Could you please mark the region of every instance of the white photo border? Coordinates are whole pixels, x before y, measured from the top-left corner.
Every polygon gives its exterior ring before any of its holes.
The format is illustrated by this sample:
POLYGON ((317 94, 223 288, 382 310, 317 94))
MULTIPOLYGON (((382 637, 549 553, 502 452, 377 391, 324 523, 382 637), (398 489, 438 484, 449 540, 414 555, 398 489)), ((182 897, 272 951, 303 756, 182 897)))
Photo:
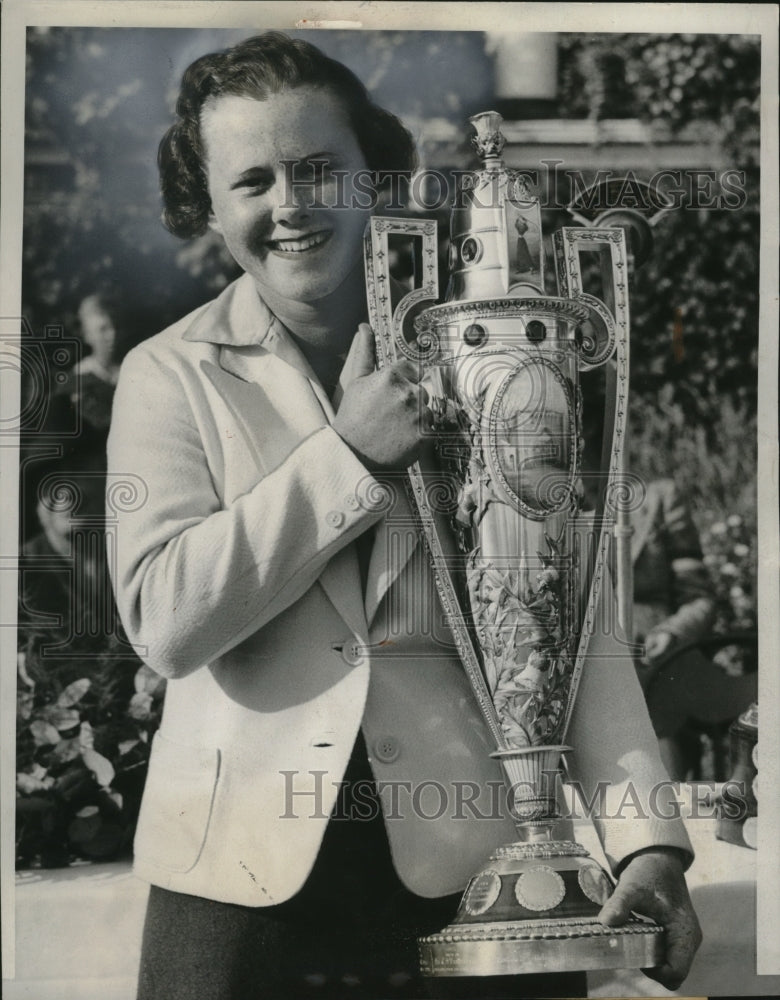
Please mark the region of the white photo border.
MULTIPOLYGON (((415 30, 505 30, 514 22, 521 31, 624 31, 628 23, 634 32, 701 32, 762 36, 761 229, 758 482, 759 486, 759 613, 761 736, 759 752, 762 797, 759 823, 757 928, 768 929, 757 940, 757 972, 780 975, 780 892, 776 886, 780 860, 780 549, 778 542, 778 422, 777 418, 778 326, 778 101, 778 7, 773 4, 450 3, 446 4, 333 2, 326 3, 183 0, 164 3, 109 0, 4 0, 2 7, 2 165, 0 308, 1 333, 17 330, 21 311, 25 33, 28 26, 240 28, 347 28, 415 30)), ((3 976, 14 975, 13 875, 15 680, 15 628, 0 627, 1 772, 2 818, 3 976)), ((16 604, 16 557, 18 533, 18 450, 0 446, 0 483, 3 487, 0 526, 0 603, 3 625, 14 620, 16 604)), ((14 371, 1 371, 0 424, 19 412, 19 386, 14 371)))

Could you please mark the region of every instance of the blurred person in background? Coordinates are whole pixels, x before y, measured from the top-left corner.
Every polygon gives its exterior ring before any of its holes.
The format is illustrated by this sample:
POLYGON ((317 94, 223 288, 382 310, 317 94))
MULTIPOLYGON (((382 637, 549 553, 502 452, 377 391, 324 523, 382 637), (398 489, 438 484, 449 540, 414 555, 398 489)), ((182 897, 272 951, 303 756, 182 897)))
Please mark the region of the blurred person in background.
POLYGON ((118 330, 120 323, 120 310, 116 299, 110 292, 99 291, 82 298, 77 310, 81 337, 89 352, 74 365, 65 384, 58 389, 58 395, 66 397, 77 412, 84 441, 92 440, 96 451, 103 451, 111 417, 112 401, 119 375, 120 366, 117 360, 118 330))
POLYGON ((105 479, 104 460, 88 451, 73 452, 49 464, 41 476, 37 489, 36 514, 38 529, 23 544, 20 550, 18 640, 20 650, 42 643, 49 648, 41 663, 45 669, 47 655, 50 663, 78 672, 82 667, 79 656, 99 654, 108 642, 105 602, 111 602, 110 582, 107 575, 103 532, 105 479))
POLYGON ((117 344, 117 332, 115 324, 116 307, 106 293, 96 293, 88 296, 81 301, 78 311, 83 339, 90 349, 90 353, 74 366, 74 374, 81 376, 92 376, 109 385, 116 385, 120 369, 115 359, 117 344))

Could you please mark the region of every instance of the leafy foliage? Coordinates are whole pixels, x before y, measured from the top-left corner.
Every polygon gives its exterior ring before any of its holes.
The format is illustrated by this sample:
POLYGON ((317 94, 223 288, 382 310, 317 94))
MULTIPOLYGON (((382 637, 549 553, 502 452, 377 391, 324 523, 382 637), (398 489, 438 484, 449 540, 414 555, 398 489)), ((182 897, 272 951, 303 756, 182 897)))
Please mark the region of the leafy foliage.
POLYGON ((725 146, 743 157, 739 165, 754 161, 755 150, 743 145, 746 139, 756 142, 759 128, 760 42, 758 36, 738 35, 616 33, 612 34, 559 34, 559 115, 566 118, 589 117, 596 119, 634 117, 650 122, 660 131, 675 133, 693 123, 717 129, 725 146))
POLYGON ((750 204, 741 212, 681 211, 655 228, 656 243, 653 257, 638 273, 632 289, 632 386, 642 406, 647 406, 659 393, 671 387, 673 400, 681 406, 687 419, 698 425, 712 427, 724 402, 756 410, 758 343, 758 256, 759 215, 756 204, 750 204))
POLYGON ((46 655, 46 647, 59 639, 55 629, 27 633, 18 655, 17 710, 17 760, 16 861, 18 867, 59 867, 80 859, 103 860, 130 853, 148 762, 151 738, 159 723, 165 682, 139 661, 118 639, 69 646, 67 657, 46 655))
POLYGON ((655 245, 652 259, 636 274, 631 291, 632 325, 632 387, 642 408, 650 407, 663 387, 671 386, 674 401, 682 407, 687 419, 701 426, 714 425, 724 396, 737 405, 755 409, 758 338, 759 192, 758 151, 761 52, 758 37, 735 35, 649 35, 619 34, 562 34, 559 38, 559 111, 562 117, 637 117, 648 123, 658 140, 688 132, 719 145, 732 168, 743 172, 747 200, 739 210, 718 210, 689 206, 665 216, 654 229, 655 245))
POLYGON ((756 628, 755 584, 756 552, 754 536, 748 528, 744 518, 738 514, 731 514, 724 520, 716 521, 709 526, 704 536, 705 564, 709 567, 718 604, 718 629, 724 632, 756 628))

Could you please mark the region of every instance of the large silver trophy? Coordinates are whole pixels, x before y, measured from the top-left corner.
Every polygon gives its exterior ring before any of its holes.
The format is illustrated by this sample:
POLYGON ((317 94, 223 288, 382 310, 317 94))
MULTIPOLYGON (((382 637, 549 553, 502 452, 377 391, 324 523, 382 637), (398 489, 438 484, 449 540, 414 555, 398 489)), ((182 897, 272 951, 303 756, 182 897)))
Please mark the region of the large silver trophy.
POLYGON ((409 471, 409 490, 432 561, 438 591, 462 661, 491 734, 511 792, 519 839, 494 851, 485 868, 471 879, 451 927, 420 941, 422 971, 430 976, 465 976, 653 966, 660 962, 663 930, 638 918, 620 928, 607 928, 596 919, 613 886, 608 876, 580 844, 553 838, 557 809, 556 782, 573 705, 608 568, 607 550, 617 520, 617 564, 625 566, 626 540, 619 518, 601 517, 619 491, 628 382, 627 256, 623 229, 564 228, 554 241, 559 296, 544 294, 541 207, 518 175, 504 169, 499 114, 488 111, 472 119, 481 168, 462 180, 451 217, 449 286, 443 303, 438 301, 436 223, 428 220, 373 219, 366 237, 366 271, 370 314, 380 366, 405 357, 422 364, 434 419, 432 446, 409 471), (582 419, 578 372, 608 363, 612 389, 605 424, 606 483, 594 546, 584 552, 577 496, 582 419), (389 265, 393 236, 417 241, 418 288, 394 297, 389 265), (583 291, 582 252, 590 251, 601 277, 601 298, 583 291), (442 505, 431 498, 448 492, 429 488, 445 476, 455 502, 442 505))

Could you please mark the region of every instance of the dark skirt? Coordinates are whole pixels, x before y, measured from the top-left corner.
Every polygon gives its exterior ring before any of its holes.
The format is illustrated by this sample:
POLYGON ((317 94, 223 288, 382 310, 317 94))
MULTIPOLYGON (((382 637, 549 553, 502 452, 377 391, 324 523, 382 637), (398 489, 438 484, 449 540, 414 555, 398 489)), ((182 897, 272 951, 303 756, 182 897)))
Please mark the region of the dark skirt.
POLYGON ((355 788, 360 788, 360 812, 365 815, 365 790, 374 785, 362 737, 358 738, 337 805, 314 867, 303 888, 289 901, 270 907, 253 908, 223 903, 151 887, 143 938, 138 1000, 348 1000, 408 1000, 412 998, 462 998, 577 997, 586 995, 585 974, 423 980, 418 973, 416 937, 439 930, 452 920, 460 895, 431 900, 416 896, 404 887, 394 871, 383 821, 377 807, 369 820, 348 819, 355 788))

